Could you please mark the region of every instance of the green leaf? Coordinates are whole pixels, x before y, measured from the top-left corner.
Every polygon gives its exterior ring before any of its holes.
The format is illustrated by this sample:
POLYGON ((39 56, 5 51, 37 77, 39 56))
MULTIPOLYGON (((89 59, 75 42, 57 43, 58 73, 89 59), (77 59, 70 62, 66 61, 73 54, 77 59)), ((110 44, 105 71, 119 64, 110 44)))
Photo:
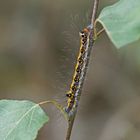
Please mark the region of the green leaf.
POLYGON ((133 42, 139 39, 140 37, 140 0, 121 0, 115 4, 111 6, 109 6, 103 9, 99 16, 97 20, 98 21, 102 24, 106 31, 109 37, 118 49, 119 48, 123 46, 133 42))
POLYGON ((7 100, 1 100, 0 103, 0 140, 33 140, 36 138, 38 131, 43 125, 45 123, 48 121, 48 118, 45 113, 40 107, 39 105, 32 102, 26 101, 7 100))

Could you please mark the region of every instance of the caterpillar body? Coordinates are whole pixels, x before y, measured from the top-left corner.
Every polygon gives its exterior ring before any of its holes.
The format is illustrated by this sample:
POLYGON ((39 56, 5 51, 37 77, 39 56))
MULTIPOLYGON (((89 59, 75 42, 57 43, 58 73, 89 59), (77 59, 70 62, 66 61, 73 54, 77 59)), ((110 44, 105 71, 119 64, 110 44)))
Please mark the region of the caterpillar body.
POLYGON ((70 88, 69 91, 66 93, 67 99, 68 97, 67 102, 67 108, 66 106, 65 110, 69 115, 73 113, 74 109, 78 106, 78 102, 80 97, 81 92, 81 88, 83 84, 83 82, 85 78, 86 71, 89 59, 89 56, 91 51, 90 51, 93 45, 93 39, 91 39, 92 35, 92 30, 91 26, 89 26, 85 28, 79 33, 80 35, 80 48, 75 69, 71 85, 70 84, 70 88))

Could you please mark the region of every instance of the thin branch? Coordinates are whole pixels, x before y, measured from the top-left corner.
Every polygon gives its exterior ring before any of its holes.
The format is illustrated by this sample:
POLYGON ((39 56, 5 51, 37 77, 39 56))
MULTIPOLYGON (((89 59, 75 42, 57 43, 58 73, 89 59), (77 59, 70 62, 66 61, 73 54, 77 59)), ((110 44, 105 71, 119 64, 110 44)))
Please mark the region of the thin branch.
POLYGON ((96 16, 99 3, 99 0, 94 0, 93 9, 91 20, 91 25, 94 26, 94 23, 96 19, 96 16))
POLYGON ((75 118, 76 112, 73 117, 73 118, 68 121, 68 129, 67 133, 66 140, 70 140, 72 130, 75 118))
MULTIPOLYGON (((83 87, 84 81, 86 74, 89 63, 90 53, 91 55, 91 50, 93 46, 94 42, 93 38, 94 36, 94 31, 93 33, 94 27, 94 23, 96 19, 97 10, 98 8, 99 0, 94 0, 93 9, 91 20, 91 26, 89 38, 89 43, 87 53, 87 60, 84 72, 83 71, 84 75, 83 73, 83 78, 81 83, 80 88, 78 95, 79 95, 78 101, 80 100, 81 92, 83 87)), ((67 133, 66 140, 70 140, 72 130, 76 114, 77 110, 77 106, 75 106, 74 109, 75 113, 74 111, 73 114, 70 118, 69 116, 68 127, 67 133)))

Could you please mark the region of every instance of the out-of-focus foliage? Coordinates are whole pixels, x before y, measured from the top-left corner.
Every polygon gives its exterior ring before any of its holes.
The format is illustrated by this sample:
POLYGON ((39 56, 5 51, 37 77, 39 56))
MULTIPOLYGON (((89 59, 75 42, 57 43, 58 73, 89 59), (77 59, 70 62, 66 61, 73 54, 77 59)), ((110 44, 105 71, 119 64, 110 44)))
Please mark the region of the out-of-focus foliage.
POLYGON ((100 140, 123 140, 121 139, 128 140, 139 140, 140 136, 139 130, 140 124, 140 109, 139 111, 140 104, 140 100, 139 98, 135 100, 133 100, 128 103, 116 113, 113 115, 111 119, 110 118, 106 124, 104 131, 101 135, 99 139, 100 140))
POLYGON ((48 122, 48 118, 44 112, 39 106, 39 105, 28 101, 24 101, 8 100, 1 100, 0 103, 0 139, 3 140, 11 140, 15 139, 22 140, 34 140, 36 137, 38 133, 38 130, 42 127, 44 123, 48 122))
POLYGON ((119 48, 135 41, 139 39, 140 37, 140 15, 139 17, 140 9, 140 0, 118 0, 120 1, 111 6, 104 8, 99 16, 100 17, 96 20, 98 21, 102 24, 111 40, 115 45, 115 46, 119 48))

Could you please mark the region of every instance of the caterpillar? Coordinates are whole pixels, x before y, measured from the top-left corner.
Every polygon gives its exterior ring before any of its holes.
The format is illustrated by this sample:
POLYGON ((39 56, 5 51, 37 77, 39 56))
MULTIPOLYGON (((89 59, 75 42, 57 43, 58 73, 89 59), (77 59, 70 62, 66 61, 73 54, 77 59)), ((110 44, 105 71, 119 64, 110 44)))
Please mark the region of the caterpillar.
POLYGON ((93 39, 91 39, 92 35, 91 36, 92 32, 92 28, 93 27, 89 26, 85 28, 79 33, 80 35, 80 48, 78 56, 77 61, 75 68, 74 74, 72 79, 72 83, 71 83, 69 91, 66 94, 67 99, 68 97, 67 102, 67 107, 65 107, 65 111, 69 114, 73 113, 74 109, 78 106, 78 102, 80 97, 81 90, 83 83, 83 82, 85 78, 86 71, 89 59, 89 53, 91 52, 90 50, 92 46, 93 42, 93 39))

